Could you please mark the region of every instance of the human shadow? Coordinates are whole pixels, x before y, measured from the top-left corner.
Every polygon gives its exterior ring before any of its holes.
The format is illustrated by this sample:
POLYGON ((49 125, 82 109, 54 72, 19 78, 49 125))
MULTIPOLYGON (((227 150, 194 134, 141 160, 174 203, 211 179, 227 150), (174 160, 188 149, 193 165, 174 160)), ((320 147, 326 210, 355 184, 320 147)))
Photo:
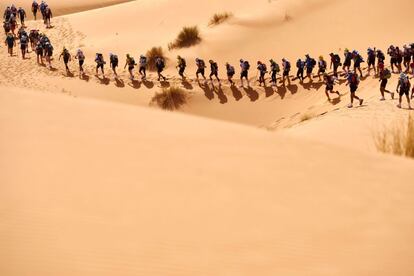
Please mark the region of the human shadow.
POLYGON ((148 89, 152 89, 154 87, 154 83, 151 81, 146 80, 142 80, 142 84, 148 89))
POLYGON ((118 78, 115 78, 115 86, 119 88, 124 88, 125 86, 125 84, 123 80, 118 78))
POLYGON ((259 98, 259 93, 251 87, 246 87, 248 88, 244 88, 244 92, 245 91, 247 96, 249 97, 252 102, 257 101, 259 98))
POLYGON ((290 91, 292 95, 297 93, 298 91, 298 86, 295 84, 291 84, 289 85, 285 88, 288 88, 286 89, 290 91))
POLYGON ((199 86, 204 92, 205 97, 209 99, 210 100, 212 100, 214 97, 214 93, 207 84, 203 84, 199 82, 199 86))
POLYGON ((266 97, 270 97, 273 96, 275 91, 274 90, 272 86, 266 86, 264 87, 265 95, 266 97))
POLYGON ((230 88, 232 92, 232 94, 236 101, 239 101, 243 96, 243 95, 239 89, 234 85, 231 85, 230 88))
POLYGON ((340 103, 341 101, 341 97, 340 96, 332 99, 331 99, 330 103, 333 105, 336 105, 340 103))
POLYGON ((141 86, 141 82, 137 80, 131 80, 131 82, 127 84, 129 85, 129 86, 135 89, 139 89, 141 86))
POLYGON ((110 79, 105 77, 102 77, 102 78, 98 76, 96 76, 100 83, 101 84, 105 85, 109 85, 110 81, 110 79))
POLYGON ((286 94, 287 90, 285 86, 280 86, 278 87, 277 88, 276 93, 279 95, 282 100, 283 100, 286 94))
POLYGON ((319 90, 322 86, 324 84, 321 80, 321 82, 316 82, 315 81, 311 82, 303 83, 302 86, 307 90, 311 90, 311 89, 315 90, 319 90))
POLYGON ((88 75, 84 73, 80 75, 80 79, 85 81, 88 82, 89 82, 90 79, 89 75, 88 75))
POLYGON ((75 77, 74 76, 74 74, 72 72, 68 71, 65 76, 71 78, 75 77))
POLYGON ((219 85, 216 90, 213 85, 213 88, 217 95, 219 99, 221 104, 224 104, 228 102, 228 99, 226 95, 225 95, 223 90, 222 89, 221 85, 219 85))
POLYGON ((193 88, 192 84, 186 80, 183 80, 181 83, 185 89, 190 90, 194 89, 193 88))
POLYGON ((162 88, 169 88, 170 86, 170 82, 166 81, 160 81, 160 84, 162 88))

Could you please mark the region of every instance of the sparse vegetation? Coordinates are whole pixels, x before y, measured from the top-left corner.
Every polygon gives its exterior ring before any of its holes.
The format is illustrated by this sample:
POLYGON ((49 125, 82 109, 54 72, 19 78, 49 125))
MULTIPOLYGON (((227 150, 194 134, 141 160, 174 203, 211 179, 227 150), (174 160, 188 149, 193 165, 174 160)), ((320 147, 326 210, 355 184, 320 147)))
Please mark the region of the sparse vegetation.
POLYGON ((190 27, 183 27, 183 28, 178 35, 174 42, 171 42, 168 46, 169 50, 184 48, 187 48, 196 45, 201 42, 202 39, 201 39, 199 30, 197 26, 194 26, 190 27))
POLYGON ((375 141, 377 149, 382 152, 414 158, 414 118, 411 114, 407 119, 401 121, 393 126, 380 131, 375 134, 375 141))
POLYGON ((208 26, 212 27, 223 23, 229 19, 233 16, 233 14, 226 12, 222 13, 217 13, 212 16, 209 22, 208 26))
POLYGON ((186 93, 183 89, 176 87, 169 87, 171 88, 166 88, 162 90, 162 92, 155 94, 151 101, 151 104, 155 104, 159 106, 161 108, 165 110, 171 110, 169 111, 177 110, 183 105, 187 103, 188 97, 186 93))
POLYGON ((163 49, 160 47, 154 47, 147 51, 146 56, 148 60, 148 69, 151 71, 156 71, 155 62, 156 57, 163 57, 167 62, 167 58, 165 56, 163 49))

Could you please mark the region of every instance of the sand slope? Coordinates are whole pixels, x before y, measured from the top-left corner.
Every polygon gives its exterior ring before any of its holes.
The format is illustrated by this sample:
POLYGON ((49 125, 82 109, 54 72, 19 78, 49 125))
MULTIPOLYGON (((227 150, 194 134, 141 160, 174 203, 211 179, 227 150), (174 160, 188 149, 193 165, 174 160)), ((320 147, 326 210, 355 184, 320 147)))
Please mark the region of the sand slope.
POLYGON ((0 139, 0 191, 0 271, 2 275, 273 275, 412 275, 414 219, 412 161, 382 155, 362 153, 244 127, 197 118, 106 103, 88 101, 26 91, 13 90, 1 93, 0 123, 2 135, 0 139))

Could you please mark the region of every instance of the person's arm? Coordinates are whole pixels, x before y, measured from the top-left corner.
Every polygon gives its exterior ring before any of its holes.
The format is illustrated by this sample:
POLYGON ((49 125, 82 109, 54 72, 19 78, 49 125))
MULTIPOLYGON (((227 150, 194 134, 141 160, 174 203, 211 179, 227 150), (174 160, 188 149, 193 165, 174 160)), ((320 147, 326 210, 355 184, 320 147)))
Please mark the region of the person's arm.
POLYGON ((126 61, 124 68, 125 70, 128 63, 128 61, 126 61))
POLYGON ((61 53, 59 57, 59 61, 60 61, 62 56, 63 56, 63 53, 61 53))

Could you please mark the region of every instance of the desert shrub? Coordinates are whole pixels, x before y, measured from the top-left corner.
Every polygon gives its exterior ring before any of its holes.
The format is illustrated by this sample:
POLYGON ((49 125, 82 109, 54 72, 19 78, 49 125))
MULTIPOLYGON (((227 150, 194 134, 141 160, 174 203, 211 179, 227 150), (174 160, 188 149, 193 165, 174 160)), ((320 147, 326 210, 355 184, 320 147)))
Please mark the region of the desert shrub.
POLYGON ((197 26, 193 26, 191 27, 183 27, 183 28, 178 35, 174 42, 171 42, 168 46, 169 50, 183 48, 187 48, 196 45, 201 42, 201 39, 199 30, 197 26))
POLYGON ((212 27, 223 23, 229 19, 233 16, 231 13, 225 12, 223 13, 217 13, 212 16, 209 22, 208 26, 212 27))
POLYGON ((172 87, 168 88, 164 88, 160 93, 156 93, 153 97, 151 101, 151 104, 155 104, 161 108, 165 110, 175 110, 179 109, 182 105, 186 104, 188 99, 186 92, 182 89, 177 87, 172 87))
POLYGON ((157 57, 163 57, 167 62, 167 58, 165 56, 163 49, 160 47, 152 47, 151 49, 147 51, 146 55, 148 62, 148 68, 150 71, 154 71, 156 70, 155 63, 157 57))
POLYGON ((414 158, 414 118, 411 114, 407 119, 402 119, 396 124, 377 132, 374 136, 376 147, 379 151, 386 153, 391 153, 396 155, 400 155, 409 157, 414 158))

